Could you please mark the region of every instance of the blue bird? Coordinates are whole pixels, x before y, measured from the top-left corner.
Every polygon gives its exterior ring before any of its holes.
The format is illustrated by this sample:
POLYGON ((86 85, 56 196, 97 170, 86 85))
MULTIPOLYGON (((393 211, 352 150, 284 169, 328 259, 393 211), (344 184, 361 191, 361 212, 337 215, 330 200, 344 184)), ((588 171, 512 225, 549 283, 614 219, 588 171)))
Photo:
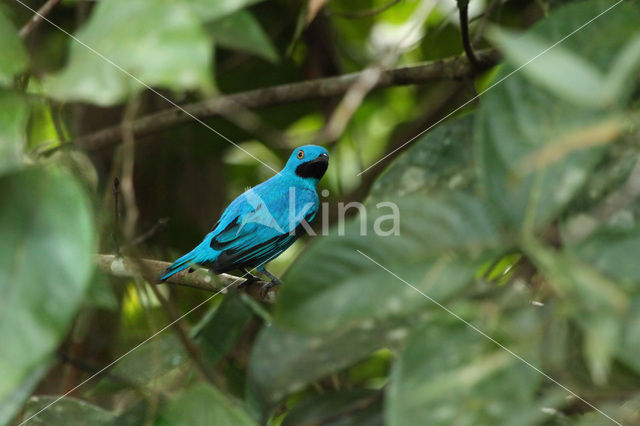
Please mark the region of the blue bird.
POLYGON ((327 150, 319 146, 307 145, 294 150, 285 166, 280 172, 264 182, 248 190, 231 202, 211 231, 193 250, 178 259, 161 275, 160 280, 164 281, 173 275, 196 264, 203 266, 217 274, 233 270, 240 270, 251 280, 259 279, 248 272, 247 268, 255 268, 271 279, 262 289, 263 295, 270 288, 281 283, 279 279, 265 269, 265 264, 279 255, 292 245, 303 232, 306 225, 315 218, 319 205, 319 198, 315 188, 327 169, 329 159, 327 150))

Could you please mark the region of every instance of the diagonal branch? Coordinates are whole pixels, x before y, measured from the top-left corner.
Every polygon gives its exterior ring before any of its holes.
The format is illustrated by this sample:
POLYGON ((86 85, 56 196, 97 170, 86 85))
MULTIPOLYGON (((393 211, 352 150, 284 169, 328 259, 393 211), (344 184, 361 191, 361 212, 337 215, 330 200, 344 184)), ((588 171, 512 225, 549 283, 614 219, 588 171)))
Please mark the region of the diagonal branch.
POLYGON ((42 18, 48 14, 61 0, 48 0, 19 31, 19 36, 24 39, 33 31, 42 20, 42 18))
MULTIPOLYGON (((168 268, 172 263, 157 260, 147 259, 136 259, 124 257, 120 257, 112 254, 99 254, 95 256, 95 263, 101 271, 109 275, 120 277, 133 277, 140 276, 138 264, 142 265, 148 274, 154 276, 158 276, 168 268)), ((217 292, 232 284, 237 287, 247 281, 243 278, 228 274, 219 274, 215 278, 204 269, 196 269, 191 273, 185 270, 174 275, 165 281, 166 284, 173 285, 186 286, 212 292, 217 292)), ((273 287, 263 299, 260 294, 260 290, 265 282, 261 281, 253 281, 246 286, 246 292, 256 300, 271 302, 279 287, 273 287)))
MULTIPOLYGON (((239 108, 257 109, 294 102, 314 99, 329 98, 342 95, 361 77, 362 71, 340 76, 280 85, 233 94, 186 105, 183 107, 187 112, 201 119, 228 114, 239 108)), ((413 66, 394 68, 382 71, 380 77, 372 89, 376 89, 402 85, 423 84, 436 81, 465 79, 496 64, 500 57, 496 50, 491 49, 476 52, 479 65, 478 69, 473 69, 465 57, 448 58, 413 66)), ((141 136, 157 132, 189 122, 193 119, 175 107, 136 119, 132 124, 133 135, 141 136)), ((120 141, 122 133, 121 125, 115 125, 90 134, 78 137, 75 141, 76 146, 89 150, 96 150, 111 147, 120 141)))

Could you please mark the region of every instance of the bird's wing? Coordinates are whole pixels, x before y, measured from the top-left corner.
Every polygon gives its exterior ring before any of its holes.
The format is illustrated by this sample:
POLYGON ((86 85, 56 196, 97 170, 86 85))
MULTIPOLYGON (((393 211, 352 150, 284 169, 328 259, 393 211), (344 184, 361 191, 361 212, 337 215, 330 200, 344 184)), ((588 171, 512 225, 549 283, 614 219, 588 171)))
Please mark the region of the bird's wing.
POLYGON ((231 265, 247 263, 252 259, 267 257, 280 252, 287 248, 297 238, 296 229, 299 235, 301 223, 306 220, 308 222, 314 218, 318 207, 318 200, 316 192, 306 189, 299 189, 295 191, 294 203, 290 202, 289 195, 280 191, 248 191, 233 202, 225 212, 212 233, 209 244, 212 249, 220 253, 217 262, 217 269, 225 269, 231 265))

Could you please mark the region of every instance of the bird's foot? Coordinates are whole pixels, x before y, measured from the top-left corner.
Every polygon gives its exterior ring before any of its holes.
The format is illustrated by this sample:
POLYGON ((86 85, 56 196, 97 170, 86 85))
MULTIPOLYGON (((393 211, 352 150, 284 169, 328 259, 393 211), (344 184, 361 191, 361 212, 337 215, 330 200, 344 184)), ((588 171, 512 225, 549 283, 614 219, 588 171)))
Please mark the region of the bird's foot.
POLYGON ((271 289, 281 284, 282 283, 278 278, 274 278, 269 282, 265 283, 262 287, 260 291, 260 297, 264 299, 267 295, 271 289))
POLYGON ((259 277, 255 276, 245 269, 240 269, 243 273, 243 277, 245 277, 245 281, 244 281, 237 286, 237 288, 241 289, 245 289, 247 287, 252 283, 257 281, 261 281, 259 277))

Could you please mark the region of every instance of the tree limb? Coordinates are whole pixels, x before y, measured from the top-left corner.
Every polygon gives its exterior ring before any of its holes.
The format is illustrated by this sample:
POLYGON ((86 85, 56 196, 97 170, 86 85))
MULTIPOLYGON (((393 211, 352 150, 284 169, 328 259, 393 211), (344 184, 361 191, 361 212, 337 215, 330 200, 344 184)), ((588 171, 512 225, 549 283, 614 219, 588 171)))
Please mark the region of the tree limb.
MULTIPOLYGON (((107 274, 119 277, 130 277, 141 276, 137 264, 138 263, 142 264, 147 271, 154 276, 158 276, 168 268, 172 263, 149 259, 134 259, 125 257, 121 257, 111 254, 99 254, 94 257, 98 268, 107 274)), ((244 278, 224 273, 214 276, 204 269, 199 268, 190 273, 186 270, 178 273, 166 280, 165 283, 171 285, 177 285, 190 287, 212 292, 224 292, 225 287, 230 286, 238 286, 248 281, 244 278)), ((260 295, 260 290, 265 281, 251 281, 245 288, 246 292, 251 296, 261 301, 273 301, 277 287, 271 289, 264 299, 260 295)))
POLYGON ((48 0, 19 31, 19 35, 23 40, 31 33, 42 20, 42 18, 48 14, 61 0, 48 0))
MULTIPOLYGON (((361 76, 360 72, 340 76, 280 85, 233 94, 186 105, 182 108, 189 113, 201 119, 227 114, 240 107, 251 109, 255 109, 312 99, 329 98, 344 94, 361 76)), ((473 69, 465 57, 455 57, 433 61, 418 65, 384 70, 373 88, 374 89, 403 85, 422 84, 435 81, 451 79, 456 80, 467 78, 496 64, 500 57, 496 50, 490 49, 477 52, 476 56, 479 64, 478 69, 473 69)), ((137 136, 147 135, 189 122, 193 119, 178 108, 171 108, 136 119, 132 124, 132 131, 137 136)), ((76 146, 89 150, 96 150, 110 147, 120 141, 122 132, 121 125, 115 125, 90 134, 78 137, 75 141, 76 146)))

